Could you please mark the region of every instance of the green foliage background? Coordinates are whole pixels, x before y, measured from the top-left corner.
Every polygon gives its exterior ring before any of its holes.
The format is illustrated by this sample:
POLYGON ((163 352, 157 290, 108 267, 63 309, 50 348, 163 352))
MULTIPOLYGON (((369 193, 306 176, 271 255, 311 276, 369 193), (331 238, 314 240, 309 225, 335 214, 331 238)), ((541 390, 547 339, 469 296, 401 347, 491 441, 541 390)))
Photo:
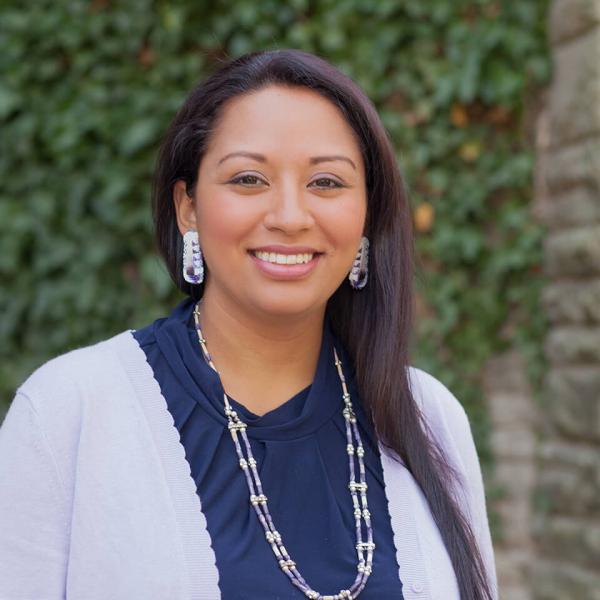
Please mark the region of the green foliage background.
POLYGON ((527 358, 534 383, 543 371, 541 344, 544 322, 538 307, 542 232, 529 215, 532 187, 532 157, 529 121, 535 107, 535 92, 549 77, 549 62, 545 38, 546 0, 499 1, 479 0, 261 0, 201 1, 197 0, 39 1, 29 3, 5 2, 0 9, 0 403, 6 409, 16 387, 36 367, 52 356, 108 337, 128 327, 140 327, 165 314, 180 298, 152 247, 149 183, 160 137, 193 85, 224 60, 255 49, 297 47, 323 55, 360 83, 376 105, 394 141, 408 184, 418 232, 420 309, 415 363, 443 380, 468 409, 484 464, 488 464, 487 431, 481 388, 482 367, 492 354, 517 343, 527 358))

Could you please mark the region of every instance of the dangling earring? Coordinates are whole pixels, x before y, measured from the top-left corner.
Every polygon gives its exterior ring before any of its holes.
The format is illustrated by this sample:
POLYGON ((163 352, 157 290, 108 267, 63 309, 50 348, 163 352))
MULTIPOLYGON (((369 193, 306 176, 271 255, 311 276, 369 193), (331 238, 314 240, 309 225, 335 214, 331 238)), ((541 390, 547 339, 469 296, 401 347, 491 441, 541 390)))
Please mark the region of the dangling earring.
POLYGON ((204 269, 203 258, 199 243, 198 232, 190 228, 183 237, 183 277, 188 283, 195 284, 199 284, 203 282, 204 278, 204 269))
POLYGON ((353 289, 361 289, 366 285, 368 276, 368 258, 369 242, 368 238, 363 236, 361 239, 361 243, 348 278, 353 289))

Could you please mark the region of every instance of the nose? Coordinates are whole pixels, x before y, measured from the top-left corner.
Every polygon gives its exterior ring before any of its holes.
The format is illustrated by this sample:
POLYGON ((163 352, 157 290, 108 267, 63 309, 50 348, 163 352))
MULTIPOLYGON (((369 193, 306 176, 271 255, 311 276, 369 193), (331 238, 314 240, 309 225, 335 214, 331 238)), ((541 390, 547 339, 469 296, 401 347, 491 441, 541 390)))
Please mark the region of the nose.
POLYGON ((287 233, 294 233, 311 227, 314 223, 314 218, 310 209, 309 200, 305 195, 301 186, 290 182, 288 185, 282 186, 279 190, 275 190, 268 210, 264 218, 264 225, 270 229, 278 229, 287 233))

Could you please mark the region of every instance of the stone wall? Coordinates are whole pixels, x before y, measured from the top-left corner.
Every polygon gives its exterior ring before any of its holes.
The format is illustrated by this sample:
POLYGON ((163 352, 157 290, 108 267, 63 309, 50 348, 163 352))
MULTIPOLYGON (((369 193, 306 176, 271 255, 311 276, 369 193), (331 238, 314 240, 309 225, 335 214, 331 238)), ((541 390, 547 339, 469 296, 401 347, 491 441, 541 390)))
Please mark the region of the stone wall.
POLYGON ((501 600, 600 600, 600 0, 553 0, 547 25, 553 60, 553 78, 539 104, 541 108, 536 128, 536 180, 532 217, 545 226, 544 273, 547 281, 541 304, 550 325, 544 349, 549 364, 539 403, 534 399, 525 374, 525 360, 514 350, 491 360, 483 377, 493 430, 492 443, 496 465, 494 479, 488 482, 490 490, 499 487, 499 498, 491 502, 501 520, 499 533, 494 542, 501 600))
POLYGON ((532 600, 600 600, 600 0, 554 0, 550 14, 549 31, 554 67, 553 78, 538 129, 537 172, 535 215, 547 228, 545 248, 545 272, 549 280, 543 296, 543 306, 551 324, 544 349, 549 363, 542 400, 537 451, 537 485, 531 501, 534 515, 531 526, 534 544, 529 593, 532 600))

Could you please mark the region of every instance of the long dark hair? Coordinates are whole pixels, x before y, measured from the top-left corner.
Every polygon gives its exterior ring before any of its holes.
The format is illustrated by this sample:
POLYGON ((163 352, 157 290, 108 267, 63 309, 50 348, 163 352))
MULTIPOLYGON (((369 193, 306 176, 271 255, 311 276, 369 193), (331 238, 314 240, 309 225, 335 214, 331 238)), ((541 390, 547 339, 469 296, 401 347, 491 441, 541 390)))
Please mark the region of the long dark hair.
POLYGON ((430 434, 409 387, 408 366, 414 307, 413 281, 414 263, 412 220, 406 192, 396 161, 392 144, 373 104, 356 83, 322 58, 295 48, 249 53, 227 63, 201 83, 191 92, 169 127, 159 151, 153 184, 153 213, 157 246, 175 283, 183 292, 197 300, 202 296, 204 285, 191 286, 182 277, 182 238, 177 225, 172 192, 176 180, 185 180, 188 194, 193 196, 199 166, 211 135, 228 99, 271 85, 304 86, 322 95, 338 107, 357 135, 365 166, 368 201, 365 234, 370 241, 368 286, 357 293, 344 281, 328 301, 327 312, 336 333, 353 359, 356 381, 362 402, 371 415, 378 438, 385 447, 401 457, 426 497, 455 571, 462 600, 490 600, 492 596, 483 561, 471 528, 451 493, 455 472, 430 434))

